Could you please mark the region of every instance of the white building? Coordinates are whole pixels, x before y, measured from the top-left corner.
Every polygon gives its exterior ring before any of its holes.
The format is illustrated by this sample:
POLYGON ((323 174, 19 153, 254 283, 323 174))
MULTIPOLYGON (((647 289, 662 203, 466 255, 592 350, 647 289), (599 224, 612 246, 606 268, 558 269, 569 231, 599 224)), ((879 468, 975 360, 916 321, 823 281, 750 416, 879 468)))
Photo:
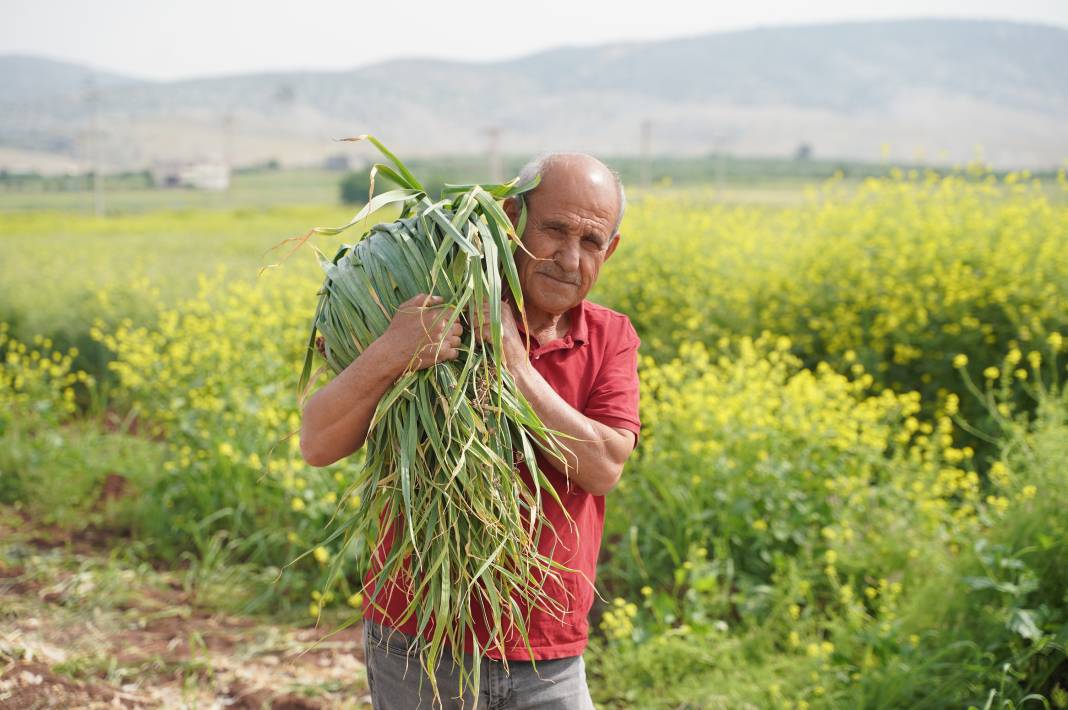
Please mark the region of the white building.
POLYGON ((221 163, 201 162, 197 163, 177 163, 157 164, 152 169, 152 175, 155 185, 159 187, 182 187, 203 190, 224 191, 229 188, 231 172, 229 166, 221 163))

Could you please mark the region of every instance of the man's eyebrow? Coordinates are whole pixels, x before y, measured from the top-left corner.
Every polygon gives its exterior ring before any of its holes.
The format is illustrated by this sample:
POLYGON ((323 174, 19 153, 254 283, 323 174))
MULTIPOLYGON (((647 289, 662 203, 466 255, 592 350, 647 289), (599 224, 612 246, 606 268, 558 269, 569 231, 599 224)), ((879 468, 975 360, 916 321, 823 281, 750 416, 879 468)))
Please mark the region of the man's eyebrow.
MULTIPOLYGON (((568 231, 574 226, 574 222, 558 217, 547 217, 542 222, 543 227, 568 231)), ((583 238, 588 237, 594 238, 597 242, 599 246, 603 246, 607 239, 596 227, 587 226, 583 231, 581 235, 583 238)), ((607 231, 607 226, 604 231, 607 231)))

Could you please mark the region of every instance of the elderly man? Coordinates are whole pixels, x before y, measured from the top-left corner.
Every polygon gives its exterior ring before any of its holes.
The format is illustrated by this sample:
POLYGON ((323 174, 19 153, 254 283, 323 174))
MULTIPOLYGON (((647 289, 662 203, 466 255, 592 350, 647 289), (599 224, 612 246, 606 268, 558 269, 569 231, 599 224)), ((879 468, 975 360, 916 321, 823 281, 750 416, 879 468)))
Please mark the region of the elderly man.
MULTIPOLYGON (((539 450, 537 459, 576 525, 569 524, 561 507, 547 500, 546 513, 555 533, 540 536, 542 551, 582 574, 562 574, 563 587, 548 584, 545 589, 569 608, 563 619, 538 609, 531 610, 527 629, 536 664, 513 626, 506 644, 507 672, 496 649, 489 650, 480 670, 480 698, 472 698, 469 688, 458 698, 458 673, 448 653, 435 672, 444 707, 489 708, 592 708, 582 655, 588 640, 588 614, 594 595, 593 584, 603 527, 606 494, 615 486, 639 436, 637 354, 640 341, 627 316, 584 300, 605 262, 618 246, 625 199, 620 179, 601 162, 586 154, 556 153, 531 162, 519 173, 523 183, 540 174, 540 185, 520 198, 511 198, 503 205, 513 223, 518 223, 521 199, 527 200, 527 221, 516 260, 523 293, 528 334, 510 308, 503 308, 505 365, 545 425, 568 435, 566 462, 539 450)), ((347 368, 311 398, 304 411, 301 445, 306 461, 317 466, 327 465, 362 447, 377 402, 404 370, 424 368, 458 356, 461 332, 459 323, 447 330, 436 297, 417 296, 401 306, 386 332, 347 368)), ((404 585, 392 584, 376 592, 374 600, 386 613, 368 604, 364 610, 366 663, 373 704, 376 709, 431 707, 431 686, 417 662, 419 647, 414 616, 397 625, 411 597, 404 585)), ((372 560, 371 578, 392 543, 386 534, 372 560)), ((475 628, 482 647, 487 646, 488 630, 475 628)), ((530 486, 529 471, 520 463, 520 470, 530 486)), ((468 637, 465 651, 473 650, 468 637)))

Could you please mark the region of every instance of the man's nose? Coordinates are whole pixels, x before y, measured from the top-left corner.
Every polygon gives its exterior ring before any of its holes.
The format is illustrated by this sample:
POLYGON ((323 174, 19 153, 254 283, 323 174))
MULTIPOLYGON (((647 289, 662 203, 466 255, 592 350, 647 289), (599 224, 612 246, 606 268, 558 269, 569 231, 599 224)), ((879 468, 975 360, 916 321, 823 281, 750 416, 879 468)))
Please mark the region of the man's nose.
POLYGON ((559 247, 556 253, 556 261, 560 269, 570 274, 578 272, 580 260, 580 252, 577 244, 567 243, 559 247))

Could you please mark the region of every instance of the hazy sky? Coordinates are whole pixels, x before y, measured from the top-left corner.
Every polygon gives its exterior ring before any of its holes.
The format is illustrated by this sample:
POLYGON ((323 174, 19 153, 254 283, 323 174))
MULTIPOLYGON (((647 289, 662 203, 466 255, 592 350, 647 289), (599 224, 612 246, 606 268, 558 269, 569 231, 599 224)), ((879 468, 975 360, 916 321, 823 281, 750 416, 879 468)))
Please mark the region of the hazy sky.
POLYGON ((344 69, 392 58, 417 56, 464 60, 489 60, 513 57, 563 45, 590 45, 616 41, 655 39, 769 25, 909 17, 954 17, 995 18, 1068 26, 1068 0, 899 0, 875 2, 856 0, 740 0, 736 2, 689 0, 660 0, 628 3, 617 0, 569 0, 562 2, 387 0, 302 0, 285 2, 265 0, 0 0, 0 54, 32 54, 86 63, 100 68, 148 78, 169 79, 264 70, 344 69))

